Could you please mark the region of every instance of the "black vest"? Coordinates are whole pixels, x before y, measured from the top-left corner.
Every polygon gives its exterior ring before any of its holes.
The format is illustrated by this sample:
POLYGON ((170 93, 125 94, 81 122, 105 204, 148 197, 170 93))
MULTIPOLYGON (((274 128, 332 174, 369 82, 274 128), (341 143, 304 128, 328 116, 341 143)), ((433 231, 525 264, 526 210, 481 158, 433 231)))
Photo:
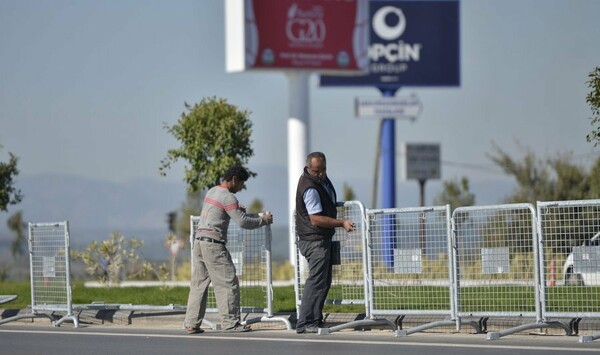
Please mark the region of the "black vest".
POLYGON ((304 171, 298 182, 296 197, 295 226, 296 233, 300 240, 319 240, 332 237, 335 232, 335 228, 323 228, 312 224, 304 201, 304 193, 309 188, 315 188, 319 195, 323 211, 318 215, 324 215, 333 218, 337 218, 337 196, 334 188, 330 181, 327 177, 325 182, 332 190, 334 197, 333 201, 327 191, 317 179, 309 174, 305 167, 304 171))

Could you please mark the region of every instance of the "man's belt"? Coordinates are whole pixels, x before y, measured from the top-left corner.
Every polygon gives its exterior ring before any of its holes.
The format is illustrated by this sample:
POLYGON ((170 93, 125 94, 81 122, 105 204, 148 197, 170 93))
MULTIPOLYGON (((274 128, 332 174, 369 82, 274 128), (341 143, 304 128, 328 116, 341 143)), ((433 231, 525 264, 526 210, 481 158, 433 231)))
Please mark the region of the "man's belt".
POLYGON ((203 241, 207 242, 220 244, 224 245, 227 244, 223 241, 215 239, 208 237, 207 237, 202 236, 196 239, 200 239, 198 240, 203 241))

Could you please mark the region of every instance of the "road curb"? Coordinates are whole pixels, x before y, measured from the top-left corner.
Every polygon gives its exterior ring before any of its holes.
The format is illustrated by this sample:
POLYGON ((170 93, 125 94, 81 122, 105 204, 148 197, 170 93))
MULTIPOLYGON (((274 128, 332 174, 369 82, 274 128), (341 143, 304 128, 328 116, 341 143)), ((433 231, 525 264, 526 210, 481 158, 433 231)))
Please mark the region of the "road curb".
MULTIPOLYGON (((161 310, 152 310, 152 306, 142 306, 145 310, 118 309, 114 308, 94 309, 80 309, 73 312, 79 319, 80 325, 125 326, 163 328, 182 328, 186 312, 182 309, 164 310, 165 306, 160 306, 161 310)), ((265 329, 270 330, 287 329, 287 322, 295 329, 296 317, 295 312, 280 312, 269 317, 264 313, 242 313, 242 319, 252 324, 253 329, 265 329)), ((408 329, 430 323, 444 320, 444 316, 409 315, 399 316, 392 315, 379 317, 389 320, 390 324, 396 324, 398 329, 408 329)), ((535 319, 526 317, 493 317, 485 319, 485 331, 492 332, 500 331, 522 325, 535 323, 535 319)), ((325 326, 329 328, 365 319, 365 313, 326 313, 324 316, 325 326)), ((426 330, 427 332, 446 333, 476 333, 476 328, 472 324, 481 324, 482 318, 463 318, 461 328, 457 330, 455 325, 447 325, 426 330)), ((595 334, 600 330, 600 319, 589 318, 580 320, 576 335, 595 334)), ((1 319, 30 314, 32 310, 28 307, 23 309, 0 308, 1 319)), ((529 330, 525 334, 544 335, 565 335, 565 331, 560 328, 542 328, 538 330, 529 330)), ((204 328, 220 323, 220 316, 216 313, 206 313, 204 328)), ((389 325, 380 324, 371 326, 362 325, 352 328, 356 330, 392 330, 389 325)), ((22 318, 14 321, 22 323, 48 323, 49 319, 45 317, 38 318, 22 318)), ((66 312, 50 312, 43 312, 55 319, 61 318, 66 312)), ((570 319, 559 319, 569 325, 570 319)))

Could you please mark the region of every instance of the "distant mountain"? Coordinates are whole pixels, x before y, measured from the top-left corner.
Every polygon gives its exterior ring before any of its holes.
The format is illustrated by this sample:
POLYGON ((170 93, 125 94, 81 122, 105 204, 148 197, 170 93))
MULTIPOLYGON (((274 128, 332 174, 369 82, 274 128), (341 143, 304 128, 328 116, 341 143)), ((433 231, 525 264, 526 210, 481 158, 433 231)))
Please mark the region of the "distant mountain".
MULTIPOLYGON (((8 235, 6 220, 15 211, 22 210, 25 221, 42 222, 69 221, 72 247, 83 248, 93 240, 107 239, 111 233, 117 231, 128 237, 134 237, 145 240, 144 256, 151 258, 165 258, 169 257, 162 242, 168 233, 166 213, 180 209, 186 195, 186 183, 157 179, 140 179, 124 183, 117 183, 70 175, 56 174, 20 175, 17 187, 22 190, 25 199, 19 204, 11 207, 8 213, 0 213, 0 242, 12 241, 12 236, 8 235)), ((248 189, 238 193, 238 198, 242 204, 248 205, 256 198, 262 201, 265 208, 274 212, 275 218, 273 229, 273 258, 287 258, 288 250, 287 171, 285 167, 262 166, 253 168, 258 174, 257 178, 249 180, 248 189)), ((477 205, 497 204, 509 194, 515 183, 505 178, 471 182, 471 190, 476 196, 477 205)), ((333 176, 333 181, 340 194, 344 183, 349 185, 366 208, 371 208, 372 181, 343 179, 333 176)), ((419 190, 417 181, 399 182, 396 193, 399 207, 413 207, 419 204, 419 190)), ((426 185, 426 200, 429 206, 442 187, 442 180, 433 180, 426 185)))
POLYGON ((124 228, 144 228, 148 229, 165 228, 166 224, 166 213, 179 208, 185 197, 185 184, 163 181, 156 179, 140 179, 121 184, 71 175, 49 174, 25 176, 19 178, 19 187, 25 196, 22 202, 13 208, 23 210, 24 216, 27 220, 40 222, 68 220, 88 228, 105 228, 109 226, 117 229, 124 228))
MULTIPOLYGON (((0 214, 0 249, 6 249, 12 237, 7 230, 6 221, 10 215, 19 210, 23 211, 23 217, 26 222, 44 222, 69 221, 72 248, 82 249, 92 241, 107 239, 111 233, 118 232, 126 236, 144 240, 143 254, 149 258, 169 258, 163 243, 168 233, 167 212, 180 210, 186 196, 186 186, 184 182, 175 182, 158 179, 140 179, 124 183, 117 183, 77 176, 62 174, 19 175, 17 187, 23 191, 24 200, 16 206, 10 206, 9 212, 0 214)), ((263 201, 264 206, 278 215, 277 223, 273 228, 273 258, 287 258, 287 218, 283 218, 287 207, 286 178, 279 177, 284 169, 255 169, 261 178, 253 179, 249 184, 252 191, 247 190, 239 193, 238 197, 243 204, 249 205, 255 197, 263 201), (262 195, 262 191, 268 192, 270 195, 262 195), (279 255, 275 255, 275 250, 279 250, 279 255)))

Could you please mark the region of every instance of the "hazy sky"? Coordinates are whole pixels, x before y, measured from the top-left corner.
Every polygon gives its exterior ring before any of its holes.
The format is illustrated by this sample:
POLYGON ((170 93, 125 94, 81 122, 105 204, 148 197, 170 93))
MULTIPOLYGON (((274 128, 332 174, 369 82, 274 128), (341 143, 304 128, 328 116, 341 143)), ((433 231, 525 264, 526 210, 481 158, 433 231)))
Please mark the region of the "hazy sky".
MULTIPOLYGON (((174 0, 66 1, 0 0, 0 127, 1 161, 6 161, 9 150, 19 157, 19 169, 23 175, 51 172, 71 174, 118 182, 147 177, 159 179, 158 167, 167 150, 178 144, 163 128, 163 122, 173 124, 184 110, 184 102, 197 103, 204 97, 217 96, 253 113, 255 155, 249 165, 259 173, 258 179, 288 179, 284 176, 260 176, 264 166, 279 166, 287 173, 287 144, 288 90, 286 77, 280 72, 225 73, 224 8, 223 0, 174 0)), ((405 142, 441 143, 443 180, 467 176, 473 181, 505 178, 488 157, 494 141, 507 152, 520 156, 516 141, 543 156, 572 151, 578 163, 587 164, 600 152, 584 139, 590 131, 590 107, 585 103, 587 74, 600 64, 600 0, 460 0, 461 86, 456 88, 403 88, 396 95, 417 94, 424 108, 416 122, 400 121, 396 122, 397 176, 401 177, 400 143, 405 142)), ((376 120, 354 118, 353 103, 356 96, 379 96, 375 88, 319 88, 316 74, 312 75, 310 87, 310 150, 323 150, 328 156, 328 171, 339 187, 345 181, 372 181, 377 135, 376 120)), ((167 179, 180 181, 183 176, 182 164, 170 172, 167 179)), ((370 199, 369 190, 357 192, 364 200, 370 199)), ((400 204, 415 206, 419 201, 404 201, 400 204)), ((397 181, 400 185, 417 183, 397 181)))

